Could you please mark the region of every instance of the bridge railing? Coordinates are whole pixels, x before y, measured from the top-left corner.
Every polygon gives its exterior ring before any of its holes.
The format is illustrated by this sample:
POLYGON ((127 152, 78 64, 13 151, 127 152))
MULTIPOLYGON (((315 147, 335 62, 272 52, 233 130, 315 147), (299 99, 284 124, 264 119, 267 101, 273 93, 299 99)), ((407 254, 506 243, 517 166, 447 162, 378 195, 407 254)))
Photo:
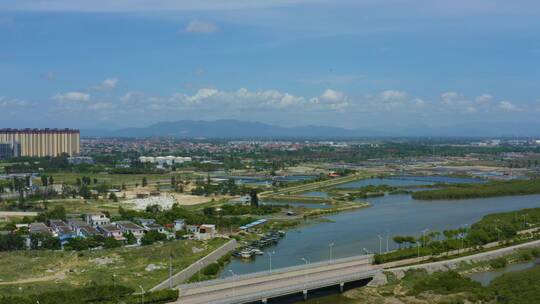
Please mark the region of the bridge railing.
POLYGON ((352 274, 313 281, 309 281, 281 288, 241 295, 229 295, 223 299, 208 302, 208 304, 219 304, 240 303, 244 303, 293 294, 305 290, 312 290, 331 286, 349 282, 355 281, 372 277, 381 272, 381 270, 373 270, 365 272, 352 274))
POLYGON ((225 278, 223 278, 194 283, 179 285, 178 288, 182 290, 209 286, 224 283, 233 282, 276 274, 286 273, 288 272, 313 268, 324 266, 335 265, 343 263, 365 260, 371 262, 373 258, 373 255, 364 255, 360 256, 356 256, 338 259, 336 259, 329 261, 324 261, 307 264, 303 264, 289 267, 279 268, 269 271, 270 270, 256 272, 252 273, 233 276, 229 276, 225 278))

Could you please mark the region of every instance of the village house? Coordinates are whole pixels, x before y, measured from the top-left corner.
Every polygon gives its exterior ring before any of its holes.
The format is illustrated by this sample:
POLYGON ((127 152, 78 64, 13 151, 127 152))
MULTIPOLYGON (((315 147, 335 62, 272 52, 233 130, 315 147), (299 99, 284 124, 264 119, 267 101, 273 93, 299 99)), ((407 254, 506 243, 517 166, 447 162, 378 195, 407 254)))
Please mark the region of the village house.
POLYGON ((135 237, 136 239, 139 244, 140 240, 144 235, 144 231, 146 230, 142 227, 129 221, 118 221, 115 223, 117 228, 120 229, 123 234, 128 233, 132 233, 135 237))
POLYGON ((124 236, 123 235, 122 230, 117 227, 116 225, 108 224, 107 225, 97 226, 97 230, 105 237, 111 237, 119 241, 124 241, 126 240, 124 236))
POLYGON ((110 219, 105 216, 105 214, 101 213, 96 213, 92 214, 86 214, 85 217, 85 222, 89 225, 93 227, 108 225, 110 224, 110 219))

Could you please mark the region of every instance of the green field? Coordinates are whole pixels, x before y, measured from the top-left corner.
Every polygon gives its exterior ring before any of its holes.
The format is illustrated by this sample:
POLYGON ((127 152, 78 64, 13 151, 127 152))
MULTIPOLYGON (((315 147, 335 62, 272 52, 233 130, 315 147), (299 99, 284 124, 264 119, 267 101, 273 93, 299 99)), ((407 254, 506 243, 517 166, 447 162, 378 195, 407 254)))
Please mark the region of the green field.
POLYGON ((115 283, 138 289, 141 284, 146 290, 165 280, 168 276, 168 267, 169 255, 173 255, 173 267, 175 272, 185 268, 195 261, 201 258, 225 243, 226 239, 215 239, 205 243, 197 241, 177 241, 161 244, 130 248, 122 248, 77 252, 49 251, 34 251, 4 252, 0 253, 0 294, 7 294, 14 295, 56 290, 76 286, 82 286, 93 281, 99 284, 112 284, 114 274, 117 282, 115 283), (158 269, 150 270, 146 268, 151 264, 155 265, 158 269))
POLYGON ((83 174, 75 173, 52 173, 51 176, 53 176, 55 183, 59 184, 61 183, 72 184, 76 184, 77 178, 81 178, 84 176, 88 176, 93 180, 95 177, 99 183, 103 183, 120 186, 121 184, 125 184, 128 186, 133 186, 137 183, 140 185, 142 182, 143 177, 146 177, 149 183, 161 182, 162 184, 169 183, 171 175, 167 174, 117 174, 99 173, 95 174, 89 173, 81 173, 83 174))

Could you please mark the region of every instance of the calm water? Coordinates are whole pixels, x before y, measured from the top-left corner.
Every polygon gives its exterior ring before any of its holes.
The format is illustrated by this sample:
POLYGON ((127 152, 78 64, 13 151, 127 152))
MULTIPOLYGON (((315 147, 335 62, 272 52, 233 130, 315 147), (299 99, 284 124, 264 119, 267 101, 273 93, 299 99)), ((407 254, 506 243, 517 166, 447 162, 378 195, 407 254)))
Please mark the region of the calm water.
POLYGON ((264 205, 289 205, 293 207, 302 207, 312 209, 324 209, 329 208, 332 206, 331 205, 323 203, 322 204, 316 203, 308 203, 296 202, 292 202, 286 203, 288 202, 274 201, 266 201, 266 200, 261 203, 264 205))
POLYGON ((330 197, 328 193, 323 191, 310 191, 312 192, 307 192, 300 194, 303 196, 313 197, 328 198, 330 197))
POLYGON ((540 266, 540 258, 535 261, 531 261, 523 263, 513 264, 509 265, 504 268, 500 269, 495 269, 495 270, 477 273, 472 274, 470 277, 473 280, 479 282, 484 286, 489 285, 491 281, 502 275, 506 273, 520 271, 532 268, 536 266, 540 266))
POLYGON ((360 180, 343 184, 336 187, 343 189, 352 188, 357 188, 370 185, 386 185, 398 187, 417 186, 432 185, 436 183, 481 183, 486 181, 481 179, 467 178, 448 177, 442 176, 398 176, 396 177, 376 178, 360 180))
POLYGON ((246 176, 224 177, 221 178, 231 178, 235 180, 239 184, 247 184, 268 185, 272 185, 273 180, 286 183, 289 182, 306 181, 315 179, 318 176, 304 175, 292 175, 288 176, 280 176, 273 178, 275 179, 269 178, 258 178, 246 176))
MULTIPOLYGON (((413 200, 409 194, 391 195, 367 199, 373 206, 368 208, 327 216, 332 222, 317 223, 290 230, 277 246, 266 250, 275 251, 272 261, 273 268, 284 267, 301 264, 302 256, 313 262, 327 260, 330 255, 329 243, 334 243, 332 250, 333 258, 339 258, 362 254, 364 248, 370 251, 379 251, 379 235, 383 236, 382 249, 386 250, 386 239, 389 239, 388 245, 390 250, 396 247, 391 241, 392 235, 420 235, 422 230, 427 229, 439 231, 456 228, 464 224, 471 224, 477 221, 487 214, 529 208, 540 207, 540 195, 535 195, 459 200, 425 201, 413 200)), ((269 265, 268 256, 259 256, 251 262, 245 262, 234 259, 221 274, 226 277, 230 269, 239 274, 267 270, 269 265)))

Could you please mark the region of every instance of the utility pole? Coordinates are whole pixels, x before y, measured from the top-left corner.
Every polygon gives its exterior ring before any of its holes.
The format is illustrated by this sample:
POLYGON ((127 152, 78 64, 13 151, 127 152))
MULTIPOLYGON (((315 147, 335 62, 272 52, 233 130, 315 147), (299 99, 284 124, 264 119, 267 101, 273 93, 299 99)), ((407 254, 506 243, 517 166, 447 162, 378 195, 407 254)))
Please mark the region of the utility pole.
POLYGON ((173 258, 172 254, 170 254, 169 259, 169 287, 171 290, 173 286, 172 281, 172 256, 173 258))
POLYGON ((140 284, 139 286, 141 290, 141 304, 144 304, 144 296, 145 292, 142 286, 140 284))
POLYGON ((389 232, 387 229, 386 234, 386 253, 390 252, 389 251, 389 232))

